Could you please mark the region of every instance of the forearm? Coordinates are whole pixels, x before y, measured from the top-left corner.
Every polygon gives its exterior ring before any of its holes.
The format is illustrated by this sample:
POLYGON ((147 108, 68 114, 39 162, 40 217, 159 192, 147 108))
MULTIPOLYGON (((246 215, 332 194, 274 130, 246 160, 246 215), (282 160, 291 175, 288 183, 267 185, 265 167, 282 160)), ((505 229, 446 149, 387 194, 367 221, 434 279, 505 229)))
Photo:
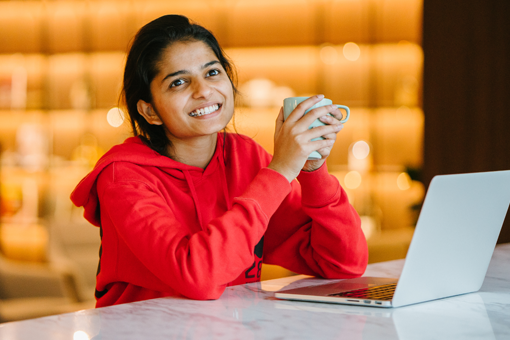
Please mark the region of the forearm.
POLYGON ((300 185, 295 184, 296 188, 285 203, 288 207, 282 207, 282 213, 278 212, 274 217, 266 234, 266 241, 268 245, 267 262, 278 264, 297 272, 325 277, 350 277, 362 275, 366 267, 368 255, 366 241, 361 229, 359 216, 349 203, 347 196, 336 179, 330 176, 325 166, 312 173, 301 173, 299 177, 300 185), (294 226, 288 226, 282 231, 282 220, 286 216, 295 216, 288 222, 294 226))

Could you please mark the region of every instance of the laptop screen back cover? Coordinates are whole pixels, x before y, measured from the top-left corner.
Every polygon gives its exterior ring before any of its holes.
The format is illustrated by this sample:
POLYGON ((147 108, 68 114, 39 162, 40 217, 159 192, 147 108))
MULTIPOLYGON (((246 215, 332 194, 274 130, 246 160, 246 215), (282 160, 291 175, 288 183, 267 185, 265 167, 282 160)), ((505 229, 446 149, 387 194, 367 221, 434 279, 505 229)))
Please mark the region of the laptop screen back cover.
POLYGON ((393 307, 395 307, 467 293, 479 290, 482 284, 510 203, 510 171, 491 172, 436 176, 431 182, 422 209, 393 300, 393 307))

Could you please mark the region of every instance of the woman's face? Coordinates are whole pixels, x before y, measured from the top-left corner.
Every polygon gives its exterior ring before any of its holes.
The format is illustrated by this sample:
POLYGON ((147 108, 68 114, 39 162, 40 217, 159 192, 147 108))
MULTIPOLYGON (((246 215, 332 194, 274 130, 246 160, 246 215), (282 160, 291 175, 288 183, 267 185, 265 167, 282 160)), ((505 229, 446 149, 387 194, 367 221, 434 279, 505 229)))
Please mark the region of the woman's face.
POLYGON ((151 83, 152 103, 151 109, 156 111, 158 117, 151 122, 146 118, 151 124, 163 124, 167 135, 170 141, 183 140, 215 134, 225 128, 232 117, 234 110, 234 100, 233 89, 230 79, 211 48, 202 41, 191 41, 189 42, 176 42, 166 48, 161 59, 157 65, 159 72, 151 83))

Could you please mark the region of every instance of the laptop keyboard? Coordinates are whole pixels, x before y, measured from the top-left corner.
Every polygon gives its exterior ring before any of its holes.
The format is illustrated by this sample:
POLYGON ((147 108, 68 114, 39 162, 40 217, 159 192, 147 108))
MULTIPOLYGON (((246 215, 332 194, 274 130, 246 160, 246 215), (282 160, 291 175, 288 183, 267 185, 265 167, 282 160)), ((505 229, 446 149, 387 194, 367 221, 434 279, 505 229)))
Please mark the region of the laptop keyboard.
POLYGON ((366 288, 349 291, 331 294, 329 296, 335 296, 342 297, 363 299, 380 300, 391 300, 393 296, 396 287, 396 283, 388 284, 379 286, 375 286, 366 288))

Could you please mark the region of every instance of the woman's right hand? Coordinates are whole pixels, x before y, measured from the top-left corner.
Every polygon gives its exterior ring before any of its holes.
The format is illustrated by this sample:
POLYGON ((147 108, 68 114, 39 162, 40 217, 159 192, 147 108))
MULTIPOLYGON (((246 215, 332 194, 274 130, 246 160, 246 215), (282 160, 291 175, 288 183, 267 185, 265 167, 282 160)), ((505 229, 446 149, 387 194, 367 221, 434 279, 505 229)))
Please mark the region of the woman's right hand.
MULTIPOLYGON (((336 133, 341 130, 342 124, 327 125, 321 126, 311 129, 308 128, 315 120, 326 115, 331 112, 334 112, 339 109, 334 105, 323 106, 310 110, 305 116, 305 111, 323 99, 324 95, 318 95, 309 98, 298 105, 284 122, 283 109, 282 107, 276 121, 274 144, 274 153, 273 158, 268 167, 278 172, 287 178, 290 182, 297 177, 299 173, 303 168, 310 153, 317 150, 331 148, 335 141, 335 138, 329 138, 312 141, 312 139, 323 136, 336 136, 336 133)), ((319 161, 325 162, 325 157, 319 161)))

